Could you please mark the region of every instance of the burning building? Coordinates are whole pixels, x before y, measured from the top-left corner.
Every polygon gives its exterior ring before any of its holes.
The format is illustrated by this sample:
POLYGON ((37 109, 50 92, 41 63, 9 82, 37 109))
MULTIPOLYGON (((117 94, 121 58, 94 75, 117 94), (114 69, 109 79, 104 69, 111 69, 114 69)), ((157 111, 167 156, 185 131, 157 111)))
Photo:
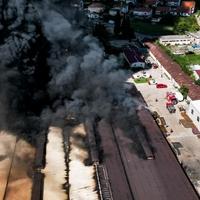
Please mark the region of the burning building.
MULTIPOLYGON (((121 141, 131 143, 131 152, 134 152, 134 157, 139 163, 144 153, 134 127, 140 127, 136 109, 140 105, 145 105, 139 97, 138 92, 134 87, 128 93, 122 84, 127 80, 128 72, 120 69, 118 58, 112 55, 105 56, 104 50, 100 45, 97 39, 87 34, 81 28, 85 21, 78 7, 73 5, 73 1, 51 0, 34 0, 30 1, 24 0, 18 0, 0 1, 1 18, 0 31, 2 37, 0 41, 0 130, 9 130, 17 136, 17 140, 23 138, 34 146, 43 132, 47 132, 49 125, 60 128, 57 134, 44 135, 37 144, 47 144, 47 152, 52 152, 59 156, 54 159, 61 161, 59 176, 53 176, 51 165, 54 161, 51 156, 47 153, 44 173, 49 173, 50 177, 58 181, 55 187, 62 191, 58 193, 58 198, 65 198, 67 192, 63 188, 69 187, 68 194, 81 199, 75 188, 64 183, 66 177, 74 186, 78 183, 70 178, 76 174, 74 163, 82 168, 88 176, 83 181, 87 180, 92 183, 88 186, 90 190, 89 194, 96 195, 94 199, 98 198, 95 189, 96 183, 107 183, 106 191, 110 192, 114 185, 109 186, 108 176, 113 176, 111 164, 103 152, 102 146, 108 149, 101 140, 97 138, 97 144, 100 148, 100 156, 104 156, 104 161, 109 163, 110 174, 106 174, 107 170, 104 166, 97 167, 96 160, 93 166, 88 166, 84 161, 89 158, 89 154, 83 147, 83 143, 73 138, 67 141, 67 134, 61 134, 62 130, 66 125, 66 117, 82 122, 89 118, 93 119, 97 125, 95 130, 105 134, 98 122, 103 119, 109 128, 106 130, 116 152, 120 153, 116 163, 120 163, 122 174, 122 179, 129 189, 128 194, 130 200, 134 195, 131 188, 134 184, 130 184, 130 179, 127 175, 128 162, 122 154, 129 152, 123 150, 116 138, 121 135, 121 141), (67 144, 68 141, 71 146, 69 157, 72 163, 66 161, 65 153, 67 144), (56 150, 52 139, 50 139, 54 135, 58 145, 56 150), (64 171, 69 168, 73 169, 67 175, 64 171), (79 163, 73 159, 82 156, 79 163), (81 151, 77 155, 77 145, 81 151), (93 174, 95 168, 99 176, 93 174), (103 181, 97 178, 103 176, 103 181), (133 142, 129 139, 134 138, 133 142)), ((41 173, 44 166, 43 161, 37 163, 34 175, 37 185, 37 180, 41 181, 44 177, 41 173)), ((79 136, 84 140, 85 132, 81 124, 81 131, 77 128, 75 132, 80 132, 79 136)), ((49 185, 44 182, 44 188, 51 191, 49 185)), ((34 173, 30 172, 28 182, 34 173)), ((79 192, 83 192, 84 188, 79 188, 79 192)), ((115 151, 110 150, 111 157, 115 151)), ((44 148, 37 148, 44 152, 44 148)), ((40 191, 36 187, 34 191, 40 191)), ((49 195, 45 193, 47 200, 49 195)))

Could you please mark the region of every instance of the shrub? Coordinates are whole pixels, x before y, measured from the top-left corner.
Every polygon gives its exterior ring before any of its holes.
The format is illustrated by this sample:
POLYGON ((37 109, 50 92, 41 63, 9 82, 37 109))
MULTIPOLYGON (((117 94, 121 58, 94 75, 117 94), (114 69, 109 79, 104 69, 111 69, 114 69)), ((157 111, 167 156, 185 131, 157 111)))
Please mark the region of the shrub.
POLYGON ((179 90, 179 92, 183 95, 184 99, 186 99, 189 92, 189 89, 184 85, 182 85, 179 90))
POLYGON ((195 84, 200 86, 200 79, 199 79, 195 81, 195 84))

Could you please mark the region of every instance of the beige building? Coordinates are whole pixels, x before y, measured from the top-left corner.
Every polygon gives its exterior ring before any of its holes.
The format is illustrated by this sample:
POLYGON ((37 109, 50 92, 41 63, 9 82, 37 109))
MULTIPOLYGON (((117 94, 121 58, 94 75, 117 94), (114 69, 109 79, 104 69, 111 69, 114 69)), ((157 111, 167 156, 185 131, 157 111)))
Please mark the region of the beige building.
POLYGON ((200 31, 192 33, 191 32, 187 34, 192 38, 192 43, 195 44, 200 44, 200 31))
POLYGON ((168 35, 164 36, 161 36, 159 39, 160 44, 161 44, 166 46, 167 45, 187 45, 191 44, 193 39, 192 38, 190 35, 168 35))
POLYGON ((191 101, 189 107, 188 111, 187 112, 188 115, 192 120, 195 125, 198 129, 199 131, 200 129, 200 100, 194 100, 196 101, 191 101))

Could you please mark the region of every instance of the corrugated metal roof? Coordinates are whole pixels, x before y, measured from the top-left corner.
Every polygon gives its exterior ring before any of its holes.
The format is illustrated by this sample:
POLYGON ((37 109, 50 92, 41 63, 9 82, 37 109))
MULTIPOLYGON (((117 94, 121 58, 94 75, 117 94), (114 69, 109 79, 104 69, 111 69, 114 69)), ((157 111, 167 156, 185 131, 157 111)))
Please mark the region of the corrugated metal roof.
POLYGON ((195 8, 195 1, 182 1, 181 6, 181 7, 186 8, 195 8))
POLYGON ((124 48, 123 53, 124 51, 124 55, 127 60, 129 63, 130 64, 137 62, 144 62, 144 59, 141 58, 142 55, 138 52, 136 48, 132 47, 126 47, 128 48, 124 48))

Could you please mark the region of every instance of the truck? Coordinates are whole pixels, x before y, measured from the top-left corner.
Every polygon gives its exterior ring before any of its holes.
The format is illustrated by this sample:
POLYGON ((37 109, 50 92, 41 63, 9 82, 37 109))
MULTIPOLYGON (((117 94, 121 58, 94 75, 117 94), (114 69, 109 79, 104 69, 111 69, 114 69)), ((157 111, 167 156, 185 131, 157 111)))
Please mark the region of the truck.
POLYGON ((175 113, 176 111, 176 109, 174 105, 171 101, 167 101, 169 102, 166 102, 166 107, 170 113, 175 113))
POLYGON ((176 105, 178 103, 178 99, 176 98, 175 93, 169 92, 166 93, 166 98, 169 103, 170 101, 172 105, 176 105))

